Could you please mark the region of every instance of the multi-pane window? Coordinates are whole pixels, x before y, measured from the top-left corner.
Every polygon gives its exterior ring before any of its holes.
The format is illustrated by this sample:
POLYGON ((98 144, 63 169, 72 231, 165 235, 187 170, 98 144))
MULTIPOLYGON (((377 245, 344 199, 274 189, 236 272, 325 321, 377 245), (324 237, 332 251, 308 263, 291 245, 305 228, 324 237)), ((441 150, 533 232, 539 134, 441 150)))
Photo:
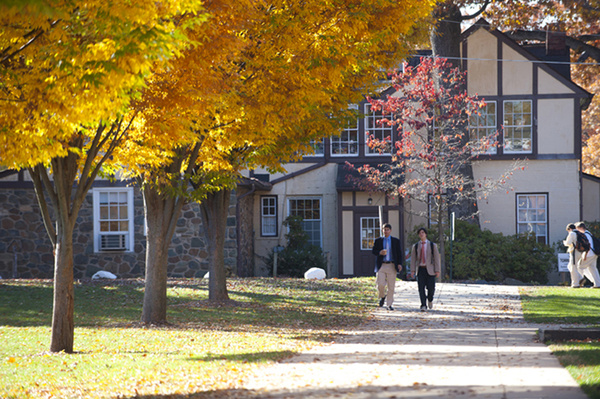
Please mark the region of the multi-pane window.
POLYGON ((382 148, 377 149, 366 146, 365 154, 370 155, 390 155, 391 153, 392 136, 393 128, 387 121, 392 121, 392 115, 384 113, 381 110, 377 111, 371 111, 371 103, 365 103, 365 128, 367 136, 378 140, 382 143, 386 142, 387 143, 382 150, 382 148))
POLYGON ((532 104, 531 100, 515 100, 513 101, 504 101, 504 130, 503 134, 504 146, 504 153, 532 153, 532 104))
POLYGON ((308 240, 310 244, 322 246, 321 219, 321 199, 316 197, 307 197, 303 198, 290 198, 288 201, 288 216, 299 216, 303 219, 302 224, 303 229, 308 235, 308 240))
MULTIPOLYGON (((484 107, 479 109, 479 114, 471 114, 469 121, 469 132, 471 140, 483 140, 487 137, 494 135, 497 129, 496 114, 496 102, 487 102, 484 107)), ((488 148, 482 148, 481 152, 489 154, 497 154, 497 149, 495 143, 488 143, 488 148)))
POLYGON ((517 234, 531 233, 534 234, 539 242, 548 243, 548 235, 547 194, 517 194, 517 234))
MULTIPOLYGON (((358 131, 359 127, 358 123, 358 119, 354 118, 349 120, 346 128, 338 135, 332 136, 330 140, 331 146, 331 156, 358 155, 358 131)), ((358 105, 351 105, 349 109, 358 109, 358 105)))
POLYGON ((109 189, 94 189, 93 193, 94 219, 94 235, 95 239, 94 244, 95 251, 133 251, 133 188, 111 188, 109 189))
POLYGON ((261 236, 277 236, 277 196, 262 196, 261 199, 261 236))
POLYGON ((371 250, 374 244, 374 240, 381 236, 380 221, 378 217, 361 217, 360 221, 361 225, 360 238, 361 236, 361 250, 371 250))

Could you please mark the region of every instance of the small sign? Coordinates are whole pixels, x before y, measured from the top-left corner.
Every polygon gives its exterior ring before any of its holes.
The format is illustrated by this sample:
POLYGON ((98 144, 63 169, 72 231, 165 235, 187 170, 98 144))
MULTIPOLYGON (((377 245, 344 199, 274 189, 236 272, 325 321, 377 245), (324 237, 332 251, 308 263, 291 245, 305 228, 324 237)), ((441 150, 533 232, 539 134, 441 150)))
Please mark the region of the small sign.
POLYGON ((569 258, 569 254, 567 253, 559 253, 558 256, 558 271, 561 272, 569 272, 568 268, 569 258))

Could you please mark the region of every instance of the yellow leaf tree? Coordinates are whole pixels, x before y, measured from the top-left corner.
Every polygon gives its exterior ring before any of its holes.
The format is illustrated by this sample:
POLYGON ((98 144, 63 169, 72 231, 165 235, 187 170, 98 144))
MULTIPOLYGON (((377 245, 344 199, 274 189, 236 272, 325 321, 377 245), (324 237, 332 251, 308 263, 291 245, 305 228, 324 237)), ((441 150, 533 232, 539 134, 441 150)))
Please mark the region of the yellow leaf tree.
POLYGON ((197 45, 184 52, 165 69, 154 74, 138 106, 143 122, 144 140, 133 142, 119 154, 122 163, 136 175, 143 187, 148 225, 148 249, 146 261, 146 288, 142 320, 148 323, 163 323, 166 318, 166 256, 172 235, 171 225, 177 220, 182 202, 190 199, 200 201, 210 253, 209 299, 216 301, 228 300, 222 254, 229 195, 243 169, 261 166, 276 169, 310 147, 310 139, 320 138, 338 130, 342 124, 331 116, 373 89, 383 74, 411 52, 413 45, 424 38, 433 1, 405 0, 350 0, 335 2, 320 0, 301 1, 277 0, 267 3, 254 0, 217 0, 205 2, 209 23, 192 29, 197 45))
POLYGON ((54 288, 51 351, 73 352, 74 333, 73 246, 73 230, 79 210, 94 180, 111 159, 112 152, 128 138, 135 115, 129 108, 130 100, 138 94, 151 68, 175 55, 187 43, 176 23, 180 15, 187 12, 196 13, 201 7, 194 1, 133 2, 126 0, 105 1, 93 0, 83 2, 68 0, 47 2, 26 0, 18 2, 0 2, 0 164, 12 168, 27 168, 31 174, 44 222, 54 248, 54 288))

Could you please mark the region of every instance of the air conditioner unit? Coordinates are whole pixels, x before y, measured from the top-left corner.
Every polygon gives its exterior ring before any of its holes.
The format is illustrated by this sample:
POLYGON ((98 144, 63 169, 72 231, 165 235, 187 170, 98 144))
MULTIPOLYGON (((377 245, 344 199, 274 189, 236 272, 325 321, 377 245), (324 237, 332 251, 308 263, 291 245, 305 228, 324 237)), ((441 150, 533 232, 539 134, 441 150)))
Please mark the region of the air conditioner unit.
POLYGON ((113 250, 127 250, 126 243, 126 234, 100 234, 100 250, 108 251, 113 250))

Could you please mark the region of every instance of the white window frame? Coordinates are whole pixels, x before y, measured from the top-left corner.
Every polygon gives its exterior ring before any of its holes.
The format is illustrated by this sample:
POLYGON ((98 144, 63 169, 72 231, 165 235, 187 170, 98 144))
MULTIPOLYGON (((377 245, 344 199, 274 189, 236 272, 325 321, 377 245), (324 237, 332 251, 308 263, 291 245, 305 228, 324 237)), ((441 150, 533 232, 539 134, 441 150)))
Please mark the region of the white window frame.
MULTIPOLYGON (((330 153, 332 157, 337 157, 358 156, 359 119, 357 118, 353 120, 349 120, 346 128, 341 131, 338 135, 334 135, 330 137, 330 153), (334 146, 337 147, 340 152, 334 152, 334 146)), ((351 104, 347 109, 358 110, 358 104, 351 104)))
POLYGON ((277 200, 277 196, 268 195, 270 196, 260 196, 261 216, 261 237, 277 237, 278 233, 278 217, 277 200), (268 227, 274 228, 274 231, 268 229, 268 227))
MULTIPOLYGON (((470 139, 474 141, 479 140, 492 135, 497 131, 497 105, 496 101, 488 101, 483 108, 478 110, 479 114, 473 113, 469 118, 469 131, 470 139), (493 110, 489 111, 491 106, 493 106, 493 110)), ((495 142, 484 152, 478 152, 484 154, 493 155, 497 154, 497 143, 495 142)))
POLYGON ((548 244, 548 219, 548 194, 544 193, 526 193, 516 194, 516 208, 517 234, 522 234, 528 232, 534 233, 539 242, 543 236, 543 242, 548 244), (544 207, 540 206, 540 198, 544 198, 544 207), (535 198, 535 203, 531 200, 535 198))
POLYGON ((109 187, 105 188, 96 188, 92 189, 93 201, 93 224, 94 246, 94 252, 98 253, 113 252, 133 252, 135 244, 134 227, 134 202, 133 193, 134 191, 132 187, 109 187), (114 193, 118 194, 126 193, 127 212, 126 219, 120 219, 127 221, 128 226, 127 230, 119 230, 107 232, 101 231, 101 221, 100 202, 102 194, 111 194, 114 193), (102 249, 101 244, 102 238, 108 236, 121 236, 124 241, 122 248, 108 249, 102 249))
POLYGON ((531 154, 533 151, 533 104, 532 100, 505 100, 503 103, 503 140, 504 144, 503 151, 506 154, 531 154), (519 139, 521 148, 520 150, 515 150, 512 143, 519 139), (521 112, 514 112, 515 106, 516 103, 521 103, 521 112), (525 102, 529 104, 529 114, 523 111, 525 102), (507 112, 507 107, 509 103, 513 103, 512 112, 507 112), (529 136, 527 139, 525 132, 529 130, 529 136))
POLYGON ((383 114, 382 111, 372 112, 370 103, 365 103, 364 107, 365 115, 364 119, 365 129, 365 140, 368 140, 368 137, 372 136, 381 141, 386 137, 390 137, 389 152, 380 152, 375 150, 371 150, 365 141, 365 156, 389 156, 393 147, 393 125, 389 125, 377 122, 387 118, 391 121, 393 117, 392 114, 383 114))
POLYGON ((375 239, 376 239, 382 236, 380 221, 379 217, 360 217, 360 230, 361 250, 372 250, 375 239))
POLYGON ((287 217, 292 216, 292 201, 318 201, 319 207, 319 219, 308 219, 303 216, 305 215, 300 215, 303 219, 302 223, 304 231, 308 233, 309 237, 309 243, 316 245, 322 248, 323 233, 322 218, 323 213, 322 204, 322 198, 315 196, 301 196, 297 197, 289 197, 287 200, 287 217), (313 229, 307 230, 307 225, 315 226, 315 221, 318 226, 319 239, 318 242, 314 240, 311 232, 316 231, 313 229))

